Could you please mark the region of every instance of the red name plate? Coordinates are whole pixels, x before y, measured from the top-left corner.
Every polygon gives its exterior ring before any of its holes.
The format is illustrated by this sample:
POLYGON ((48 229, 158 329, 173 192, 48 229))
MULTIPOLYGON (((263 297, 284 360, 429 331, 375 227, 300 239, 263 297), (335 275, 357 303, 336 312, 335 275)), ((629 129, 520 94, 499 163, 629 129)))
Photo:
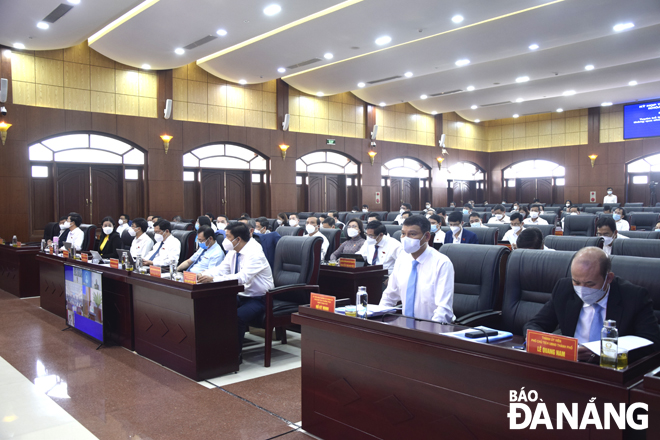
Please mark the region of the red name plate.
POLYGON ((197 284, 197 274, 195 273, 189 272, 187 271, 183 273, 184 281, 184 283, 193 284, 197 284))
POLYGON ((0 239, 0 245, 4 245, 5 244, 5 240, 4 239, 0 239))
POLYGON ((345 258, 340 258, 339 261, 339 267, 355 268, 356 266, 356 261, 355 259, 345 258))
POLYGON ((47 253, 52 255, 53 253, 53 251, 51 247, 48 247, 47 249, 47 253))
POLYGON ((69 258, 69 252, 68 250, 64 250, 63 253, 63 257, 65 258, 69 258))
POLYGON ((88 261, 88 255, 86 253, 82 253, 81 255, 81 259, 83 263, 84 262, 87 263, 88 261))
POLYGON ((120 268, 119 267, 119 260, 117 259, 112 259, 111 257, 110 262, 110 267, 116 269, 120 268))
POLYGON ((17 242, 16 247, 21 247, 22 243, 21 242, 17 242))
POLYGON ((549 357, 566 360, 577 361, 578 349, 578 340, 574 338, 536 331, 527 330, 527 352, 549 357))
POLYGON ((156 277, 161 277, 161 267, 152 265, 150 268, 150 275, 156 277))
POLYGON ((325 311, 329 312, 334 313, 335 309, 336 297, 332 296, 324 295, 317 293, 311 293, 310 300, 310 307, 314 309, 325 311))

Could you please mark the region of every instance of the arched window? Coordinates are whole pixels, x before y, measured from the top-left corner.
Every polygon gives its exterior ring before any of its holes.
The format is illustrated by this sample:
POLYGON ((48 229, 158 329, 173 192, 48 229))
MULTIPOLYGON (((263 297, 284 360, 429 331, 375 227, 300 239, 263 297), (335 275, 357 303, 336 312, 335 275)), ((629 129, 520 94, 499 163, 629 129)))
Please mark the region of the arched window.
POLYGON ((399 159, 394 159, 387 162, 381 167, 381 175, 384 177, 403 177, 429 179, 430 175, 430 167, 418 160, 410 158, 397 158, 399 159))
POLYGON ((655 154, 657 155, 648 156, 644 158, 636 160, 632 162, 627 165, 627 171, 630 173, 643 173, 656 172, 660 171, 660 154, 655 154))
POLYGON ((241 146, 229 144, 211 144, 195 149, 183 155, 183 167, 200 168, 232 169, 243 170, 254 170, 265 171, 267 168, 267 159, 251 150, 241 146))
POLYGON ((504 179, 527 178, 552 177, 565 177, 565 168, 553 162, 542 160, 530 160, 528 161, 519 162, 503 170, 503 175, 504 179))
POLYGON ((349 156, 338 152, 330 151, 317 151, 305 155, 296 160, 296 181, 298 192, 298 203, 297 208, 299 212, 318 212, 336 209, 340 211, 349 209, 354 206, 359 204, 359 193, 358 188, 361 183, 359 173, 359 164, 349 156))
MULTIPOLYGON (((625 202, 641 202, 646 206, 653 206, 658 202, 656 184, 651 183, 660 181, 660 154, 655 154, 632 161, 626 165, 626 191, 625 202)), ((621 202, 621 196, 618 201, 621 202)))
POLYGON ((474 164, 467 162, 459 162, 447 168, 447 178, 450 180, 473 181, 480 181, 485 179, 485 174, 483 170, 474 164))
POLYGON ((342 174, 353 175, 358 174, 358 164, 348 157, 338 153, 334 152, 319 151, 305 155, 300 158, 296 161, 296 171, 300 173, 342 174))

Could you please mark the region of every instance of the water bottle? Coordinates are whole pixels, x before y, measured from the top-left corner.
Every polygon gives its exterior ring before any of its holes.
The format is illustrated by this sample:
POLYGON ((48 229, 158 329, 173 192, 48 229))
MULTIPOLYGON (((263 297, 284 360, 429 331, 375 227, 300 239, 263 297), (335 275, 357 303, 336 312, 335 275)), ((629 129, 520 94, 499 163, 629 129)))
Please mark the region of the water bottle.
POLYGON ((15 234, 12 239, 12 246, 17 246, 17 238, 15 234))
POLYGON ((177 261, 173 259, 172 259, 169 264, 170 278, 172 280, 176 280, 176 265, 177 261))
POLYGON ((616 327, 616 321, 612 320, 605 320, 604 325, 601 331, 601 343, 600 366, 602 367, 616 369, 617 367, 618 345, 618 330, 616 327))
POLYGON ((359 286, 358 291, 356 295, 357 317, 360 318, 366 319, 367 317, 368 295, 365 286, 359 286))
POLYGON ((131 259, 128 253, 124 253, 123 256, 123 260, 124 270, 131 271, 133 271, 133 267, 131 259))
POLYGON ((139 273, 142 268, 142 257, 140 256, 139 255, 136 259, 136 269, 139 273))
POLYGON ((43 239, 41 241, 41 252, 45 252, 46 250, 46 241, 47 240, 43 239))

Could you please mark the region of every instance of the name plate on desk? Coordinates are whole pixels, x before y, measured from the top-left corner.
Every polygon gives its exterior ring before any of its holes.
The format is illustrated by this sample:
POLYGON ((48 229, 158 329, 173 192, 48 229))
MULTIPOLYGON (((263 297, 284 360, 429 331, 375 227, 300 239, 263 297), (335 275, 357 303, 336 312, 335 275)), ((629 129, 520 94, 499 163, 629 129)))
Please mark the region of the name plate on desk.
POLYGON ((20 248, 22 244, 21 242, 17 242, 16 245, 17 248, 20 248))
POLYGON ((340 258, 339 261, 339 266, 342 267, 352 268, 356 268, 356 261, 355 259, 345 258, 340 258))
POLYGON ((154 266, 152 265, 149 270, 151 276, 160 278, 161 276, 161 267, 159 266, 154 266))
POLYGON ((120 260, 111 258, 110 261, 110 267, 114 269, 118 269, 119 267, 119 261, 120 260))
POLYGON ((86 253, 82 253, 81 256, 81 261, 87 263, 88 261, 88 255, 86 253))
POLYGON ((63 258, 69 258, 69 252, 68 250, 64 250, 63 253, 63 258))
POLYGON ((197 275, 198 274, 186 271, 183 273, 184 283, 191 284, 197 284, 197 275))
POLYGON ((559 335, 529 330, 527 332, 527 352, 549 357, 566 360, 577 361, 578 349, 578 339, 559 335))
MULTIPOLYGON (((334 313, 335 309, 336 297, 327 295, 323 295, 318 293, 311 293, 310 298, 310 308, 329 312, 334 313)), ((355 262, 355 260, 352 261, 355 262)))
POLYGON ((47 248, 47 253, 51 255, 53 254, 53 249, 50 247, 47 248))
POLYGON ((5 244, 5 240, 0 238, 0 245, 4 245, 5 244))

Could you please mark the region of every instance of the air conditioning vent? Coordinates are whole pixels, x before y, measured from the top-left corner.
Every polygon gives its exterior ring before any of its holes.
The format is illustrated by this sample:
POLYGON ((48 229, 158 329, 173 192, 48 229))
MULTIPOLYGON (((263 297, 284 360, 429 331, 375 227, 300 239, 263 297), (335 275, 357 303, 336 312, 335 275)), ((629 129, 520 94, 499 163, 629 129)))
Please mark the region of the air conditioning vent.
POLYGON ((501 105, 510 104, 513 102, 511 101, 504 101, 502 102, 492 103, 488 104, 480 105, 480 107, 485 107, 496 106, 501 105))
POLYGON ((464 91, 461 89, 457 89, 455 90, 447 91, 429 95, 430 96, 432 97, 443 96, 458 93, 464 91))
POLYGON ((54 23, 73 8, 73 5, 61 4, 56 8, 41 21, 49 23, 54 23))
POLYGON ((312 58, 312 59, 301 62, 293 65, 287 66, 287 69, 294 69, 316 63, 322 60, 321 58, 312 58))
POLYGON ((372 85, 375 84, 393 80, 401 78, 400 74, 399 76, 394 76, 386 78, 375 80, 367 82, 367 83, 372 85))
POLYGON ((188 45, 184 47, 184 49, 189 50, 196 48, 209 42, 214 40, 218 37, 213 35, 209 35, 188 45))

